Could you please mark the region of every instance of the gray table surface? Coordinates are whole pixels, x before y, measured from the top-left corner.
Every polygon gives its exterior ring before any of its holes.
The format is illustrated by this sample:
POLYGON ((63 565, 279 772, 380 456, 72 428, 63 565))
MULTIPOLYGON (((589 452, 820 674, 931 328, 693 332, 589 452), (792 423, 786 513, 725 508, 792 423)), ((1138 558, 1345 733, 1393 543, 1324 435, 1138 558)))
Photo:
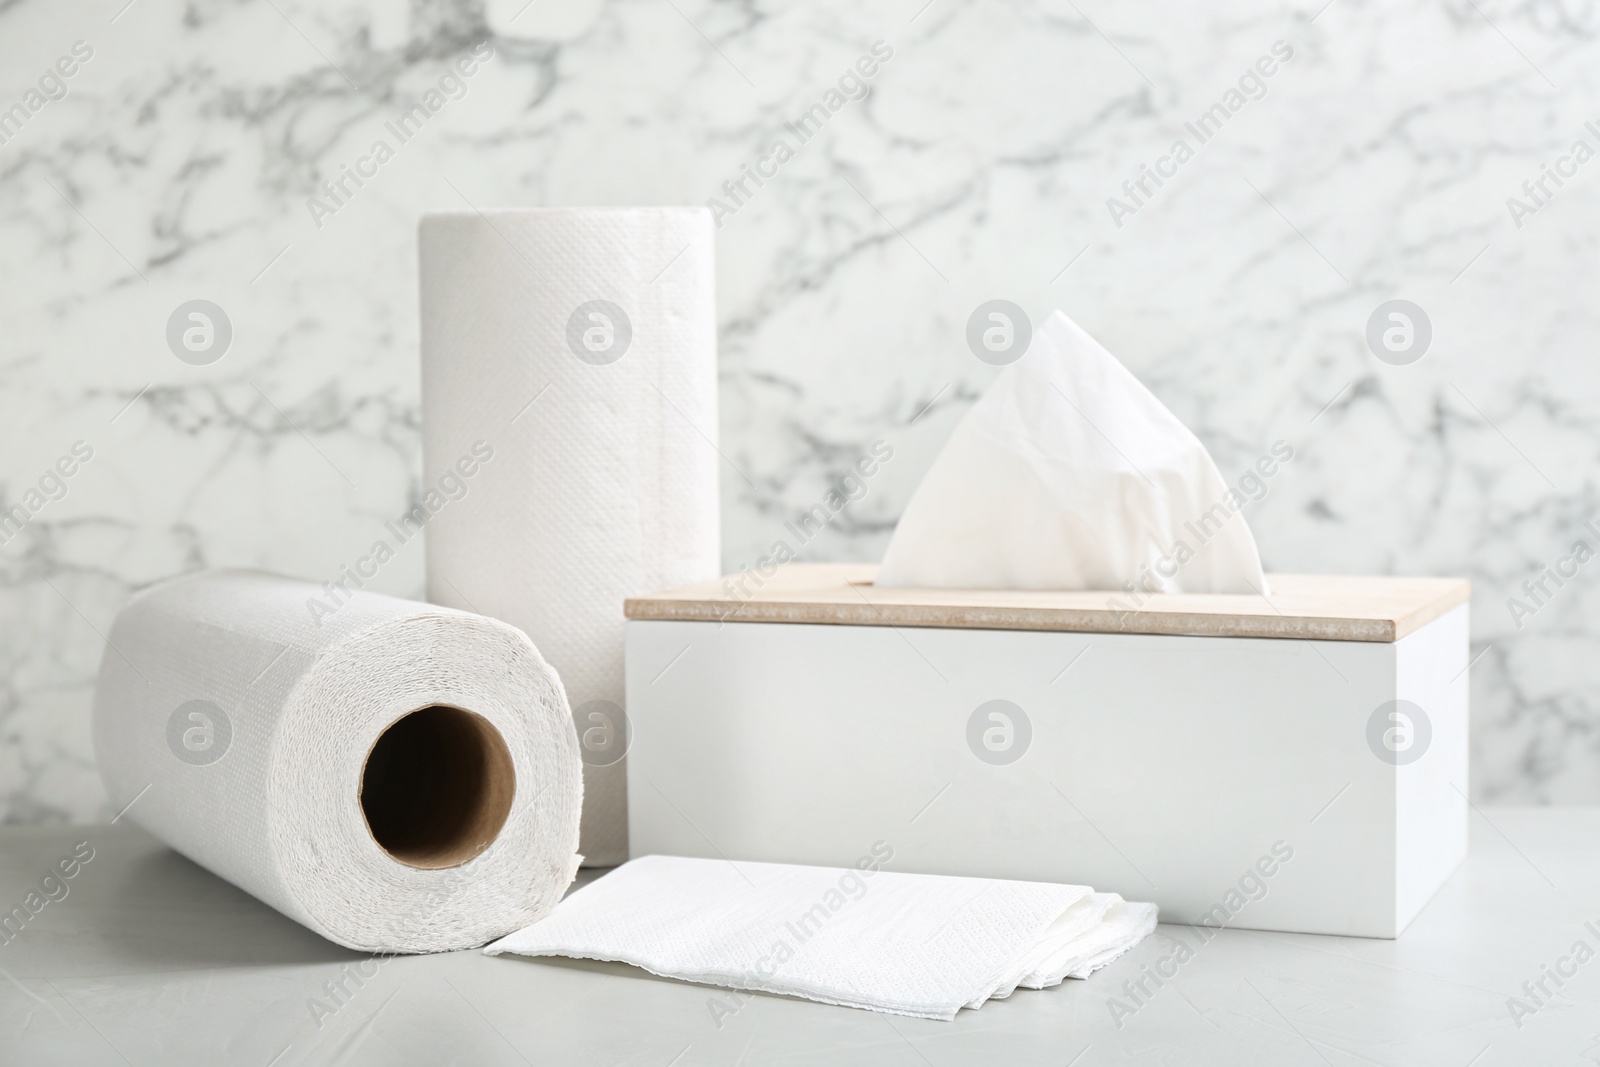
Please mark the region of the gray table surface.
POLYGON ((0 830, 0 910, 10 910, 79 842, 89 842, 95 857, 0 952, 0 1064, 142 1065, 323 1063, 403 1065, 629 1064, 668 1065, 793 1063, 943 1065, 964 1064, 1308 1064, 1474 1065, 1600 1063, 1600 958, 1572 956, 1578 941, 1600 953, 1600 809, 1491 810, 1474 813, 1471 857, 1400 940, 1389 941, 1229 930, 1205 944, 1133 1015, 1114 1022, 1107 998, 1193 932, 1167 925, 1123 959, 1084 982, 1018 994, 941 1024, 758 994, 728 1013, 713 1010, 728 993, 654 977, 623 965, 484 956, 474 951, 375 962, 318 937, 127 825, 0 830), (311 1001, 357 964, 376 975, 360 986, 346 977, 337 1010, 314 1013, 311 1001), (1551 996, 1531 1001, 1523 985, 1542 980, 1551 996), (1511 997, 1522 997, 1532 1012, 1513 1019, 1511 997), (1560 988, 1546 975, 1557 968, 1570 973, 1560 988))

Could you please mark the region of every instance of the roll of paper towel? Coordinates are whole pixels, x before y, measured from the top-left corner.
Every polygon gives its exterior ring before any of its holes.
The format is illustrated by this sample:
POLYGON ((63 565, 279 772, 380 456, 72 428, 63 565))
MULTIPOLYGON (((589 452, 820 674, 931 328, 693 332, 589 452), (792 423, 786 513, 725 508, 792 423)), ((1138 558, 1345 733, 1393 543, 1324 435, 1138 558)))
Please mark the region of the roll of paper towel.
POLYGON ((559 680, 526 636, 507 624, 449 609, 357 591, 331 612, 316 585, 256 572, 224 571, 176 579, 138 595, 115 620, 98 678, 93 718, 97 760, 115 808, 191 859, 334 942, 364 951, 427 952, 477 946, 544 916, 559 900, 576 873, 581 780, 577 741, 559 680))
POLYGON ((702 208, 512 210, 426 216, 419 227, 424 470, 439 498, 426 534, 429 599, 505 620, 527 632, 560 674, 576 716, 586 781, 580 849, 589 865, 613 865, 628 859, 624 763, 629 732, 623 712, 623 599, 714 578, 720 574, 713 233, 709 214, 702 208))

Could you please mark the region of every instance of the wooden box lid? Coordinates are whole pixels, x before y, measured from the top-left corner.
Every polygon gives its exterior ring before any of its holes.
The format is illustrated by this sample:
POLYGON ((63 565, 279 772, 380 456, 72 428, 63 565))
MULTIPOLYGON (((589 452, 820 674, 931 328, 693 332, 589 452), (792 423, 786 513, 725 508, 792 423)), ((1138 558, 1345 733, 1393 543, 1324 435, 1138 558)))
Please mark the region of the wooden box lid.
POLYGON ((1270 596, 1195 594, 1146 596, 1135 609, 1135 597, 1119 591, 1054 591, 876 588, 874 564, 788 564, 764 581, 753 573, 736 576, 624 601, 628 619, 996 629, 1394 642, 1469 599, 1470 582, 1459 578, 1272 574, 1270 596))

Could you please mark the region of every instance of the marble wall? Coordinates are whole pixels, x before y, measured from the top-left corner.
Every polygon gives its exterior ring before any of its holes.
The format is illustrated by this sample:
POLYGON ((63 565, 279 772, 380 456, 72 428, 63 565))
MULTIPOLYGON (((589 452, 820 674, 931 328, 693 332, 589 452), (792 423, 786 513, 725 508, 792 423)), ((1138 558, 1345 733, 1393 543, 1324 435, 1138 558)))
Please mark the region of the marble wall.
MULTIPOLYGON (((1600 803, 1600 561, 1533 602, 1521 586, 1596 537, 1595 463, 1600 416, 1600 248, 1600 6, 1590 0, 1231 0, 1227 3, 970 0, 555 0, 311 3, 306 0, 0 0, 0 157, 0 497, 29 518, 0 548, 0 818, 24 822, 106 817, 87 730, 92 681, 112 615, 138 587, 196 567, 246 565, 327 578, 419 491, 415 225, 420 212, 476 206, 724 202, 718 235, 725 558, 729 570, 747 564, 878 437, 896 449, 863 498, 807 549, 810 559, 876 559, 919 476, 994 371, 963 342, 966 319, 981 301, 1003 296, 1038 317, 1062 307, 1127 363, 1210 447, 1225 475, 1236 476, 1278 438, 1298 453, 1248 513, 1270 570, 1463 574, 1473 579, 1473 796, 1493 802, 1600 803), (485 40, 493 54, 446 90, 439 112, 337 204, 310 201, 386 136, 385 127, 485 40), (1366 342, 1368 318, 1389 299, 1413 301, 1432 325, 1427 353, 1409 364, 1380 361, 1366 342), (191 299, 222 307, 233 330, 224 358, 199 366, 174 358, 167 320, 191 299), (785 127, 821 101, 877 42, 881 61, 804 142, 785 127), (793 153, 762 186, 723 192, 785 137, 793 153)), ((421 594, 420 548, 384 568, 382 592, 421 594)))

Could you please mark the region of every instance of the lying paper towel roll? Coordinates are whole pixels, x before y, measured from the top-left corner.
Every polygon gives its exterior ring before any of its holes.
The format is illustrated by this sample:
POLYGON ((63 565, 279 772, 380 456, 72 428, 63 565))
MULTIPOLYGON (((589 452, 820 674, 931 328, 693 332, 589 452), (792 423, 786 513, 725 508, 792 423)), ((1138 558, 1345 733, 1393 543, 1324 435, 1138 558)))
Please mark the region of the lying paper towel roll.
POLYGON ((627 859, 622 607, 624 598, 714 578, 720 574, 713 237, 710 215, 702 208, 516 210, 426 216, 419 227, 424 474, 437 481, 473 469, 459 500, 445 492, 427 527, 428 598, 502 619, 526 631, 561 676, 578 720, 586 783, 580 847, 589 865, 613 865, 627 859), (480 439, 493 451, 487 462, 469 453, 480 439))
POLYGON ((97 759, 114 807, 189 858, 332 941, 364 951, 429 952, 476 946, 542 917, 558 902, 575 874, 581 780, 577 741, 559 680, 525 635, 503 623, 453 610, 357 591, 330 614, 316 585, 256 572, 224 571, 176 579, 137 596, 115 619, 97 682, 93 719, 97 759))

